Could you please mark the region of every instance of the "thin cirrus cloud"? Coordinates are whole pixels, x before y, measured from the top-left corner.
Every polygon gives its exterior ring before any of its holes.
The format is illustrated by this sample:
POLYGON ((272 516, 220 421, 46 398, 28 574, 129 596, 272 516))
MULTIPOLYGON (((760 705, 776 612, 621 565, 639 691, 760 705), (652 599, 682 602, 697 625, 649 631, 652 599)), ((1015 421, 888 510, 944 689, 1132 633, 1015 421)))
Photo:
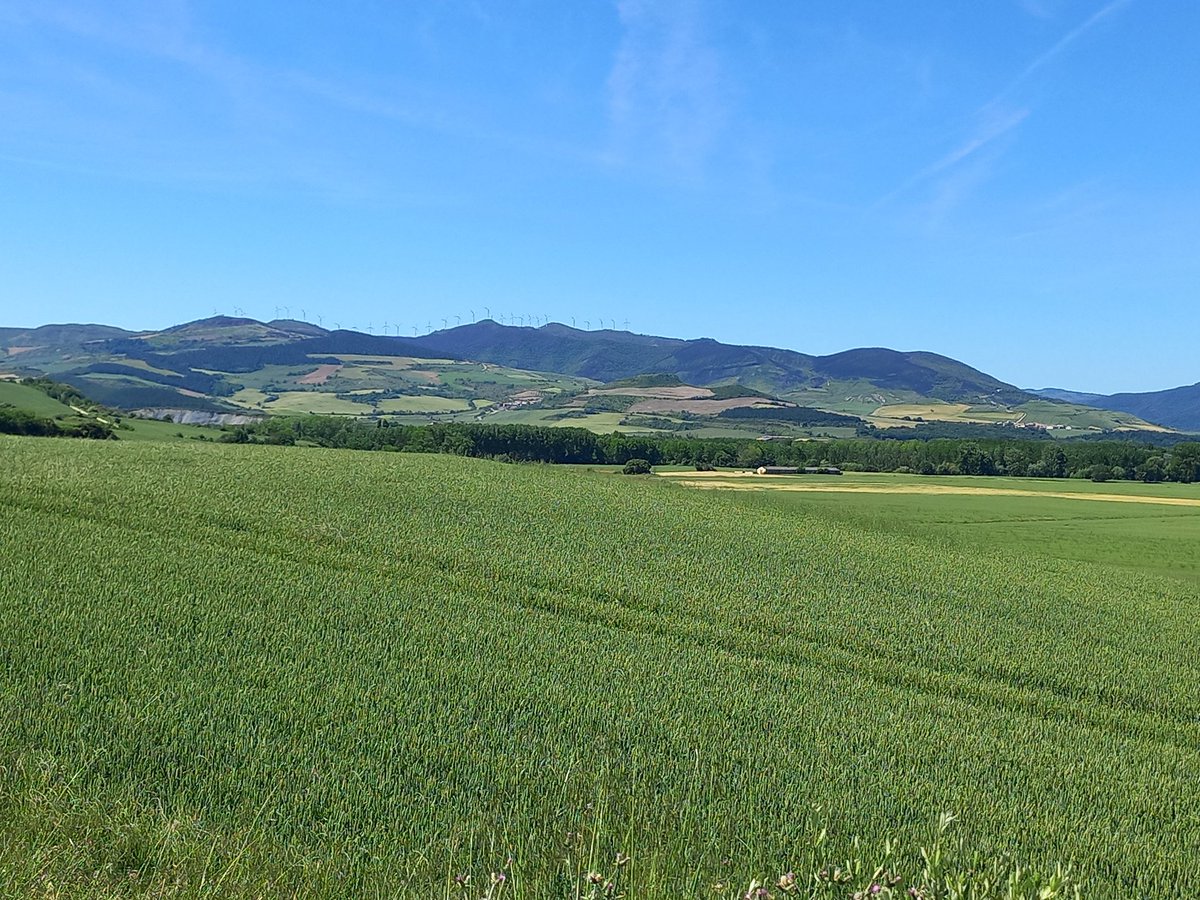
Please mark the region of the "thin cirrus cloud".
MULTIPOLYGON (((940 179, 965 161, 977 157, 982 151, 1013 132, 1030 116, 1032 110, 1028 106, 1014 107, 1008 101, 1028 80, 1060 56, 1073 44, 1099 24, 1129 4, 1133 0, 1112 0, 1079 25, 1067 32, 1056 43, 1025 66, 994 96, 975 111, 976 124, 970 135, 957 146, 938 160, 914 174, 875 203, 873 208, 883 207, 921 185, 940 179)), ((977 185, 986 180, 985 172, 990 166, 976 167, 971 178, 956 178, 947 183, 935 184, 935 193, 939 198, 936 204, 943 214, 970 194, 965 185, 977 185)))
POLYGON ((1067 49, 1072 44, 1097 25, 1129 4, 1132 0, 1113 0, 1096 12, 1081 24, 1067 33, 1049 49, 1029 63, 1006 87, 996 99, 1000 99, 1014 91, 1036 72, 1050 63, 1067 49))
MULTIPOLYGON (((331 111, 347 115, 355 127, 375 128, 375 147, 390 141, 413 143, 409 136, 417 134, 578 164, 596 162, 595 150, 577 143, 520 130, 478 114, 480 106, 452 89, 384 73, 368 84, 267 63, 224 49, 197 26, 185 1, 161 4, 128 2, 115 11, 49 2, 22 7, 21 15, 0 13, 0 22, 38 37, 27 44, 63 89, 82 97, 82 109, 93 109, 97 91, 64 80, 60 59, 47 55, 39 32, 81 42, 99 56, 92 69, 112 82, 106 93, 104 128, 96 128, 91 118, 57 115, 60 125, 81 138, 62 146, 86 145, 109 160, 108 168, 92 160, 86 170, 142 180, 211 184, 283 183, 346 199, 421 195, 431 199, 433 193, 406 169, 391 164, 385 154, 341 152, 341 139, 312 140, 312 123, 326 121, 331 111), (163 77, 137 83, 140 101, 128 103, 115 88, 132 88, 135 82, 109 66, 107 55, 159 65, 163 77), (184 125, 200 133, 199 140, 178 141, 161 121, 188 103, 203 110, 184 125), (198 90, 203 103, 178 99, 181 90, 198 90), (151 160, 155 144, 144 139, 151 132, 165 141, 151 160)), ((74 154, 55 151, 33 160, 41 165, 79 171, 85 166, 74 154)), ((43 122, 68 105, 62 94, 43 96, 43 122)), ((7 160, 21 161, 35 152, 10 140, 0 151, 7 160)), ((451 189, 445 201, 456 206, 463 197, 451 189)), ((0 112, 6 105, 0 93, 0 112)))
MULTIPOLYGON (((916 173, 876 203, 875 208, 881 207, 900 197, 919 185, 937 178, 1007 135, 1024 122, 1030 113, 1030 109, 1000 110, 989 105, 978 111, 981 121, 971 135, 963 142, 937 161, 916 173)), ((944 213, 954 205, 944 201, 948 194, 943 193, 943 200, 939 205, 944 213)), ((957 191, 952 195, 958 200, 966 196, 966 191, 957 191)), ((984 179, 977 177, 971 180, 972 185, 979 183, 984 179)))
POLYGON ((77 137, 62 147, 85 146, 91 155, 86 160, 70 150, 29 149, 15 143, 3 156, 8 160, 54 169, 195 186, 262 184, 276 182, 299 185, 320 195, 347 198, 371 196, 381 191, 379 179, 356 169, 328 147, 312 146, 301 137, 320 106, 336 106, 362 116, 445 127, 437 117, 411 110, 402 102, 364 96, 295 71, 269 66, 227 51, 198 35, 185 2, 158 5, 133 3, 122 6, 119 13, 52 3, 29 8, 15 24, 36 35, 35 29, 85 43, 95 54, 84 79, 42 48, 46 40, 31 40, 28 45, 59 88, 42 94, 41 129, 53 118, 77 137), (183 137, 162 121, 184 105, 179 96, 187 84, 201 92, 203 113, 190 118, 183 137), (145 62, 159 67, 162 78, 135 83, 108 59, 145 62), (71 97, 83 111, 104 110, 103 127, 96 127, 97 114, 67 116, 50 110, 70 108, 71 97))
POLYGON ((702 10, 697 0, 678 0, 662 3, 645 0, 619 0, 616 6, 623 33, 606 83, 611 134, 604 158, 608 163, 641 166, 667 165, 694 178, 702 175, 705 163, 724 129, 729 109, 722 88, 723 73, 719 54, 706 36, 702 10))

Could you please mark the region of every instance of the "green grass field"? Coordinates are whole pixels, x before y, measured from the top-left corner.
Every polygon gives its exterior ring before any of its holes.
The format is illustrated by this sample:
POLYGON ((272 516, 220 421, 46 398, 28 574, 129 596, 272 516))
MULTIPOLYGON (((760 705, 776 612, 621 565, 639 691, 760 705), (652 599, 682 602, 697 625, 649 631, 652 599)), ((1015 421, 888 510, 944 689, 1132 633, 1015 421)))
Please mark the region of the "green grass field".
POLYGON ((1070 426, 1075 429, 1099 428, 1103 429, 1126 428, 1138 429, 1147 427, 1147 423, 1131 414, 1097 409, 1066 403, 1058 403, 1047 400, 1035 400, 1020 405, 1017 409, 1025 413, 1028 421, 1070 426))
MULTIPOLYGON (((915 402, 889 403, 859 414, 867 415, 871 422, 885 426, 908 426, 910 420, 961 423, 998 423, 1012 421, 1039 423, 1044 425, 1067 426, 1074 431, 1107 429, 1162 430, 1128 414, 1045 400, 1034 400, 1013 407, 993 406, 971 406, 965 403, 950 403, 923 398, 915 402)), ((852 410, 853 403, 843 403, 837 407, 844 411, 858 411, 861 407, 852 410)), ((1059 436, 1069 436, 1070 432, 1055 432, 1059 436)))
POLYGON ((563 417, 563 409, 512 409, 489 413, 484 421, 488 424, 504 425, 511 424, 532 425, 546 427, 565 427, 584 428, 600 433, 620 432, 624 433, 645 434, 659 433, 655 430, 620 424, 625 414, 618 412, 600 412, 577 416, 563 417))
POLYGON ((191 425, 178 425, 168 422, 124 416, 118 416, 111 413, 80 413, 36 388, 9 381, 0 380, 0 406, 8 405, 40 417, 59 418, 68 425, 94 418, 106 424, 116 424, 119 417, 120 424, 115 433, 118 440, 139 442, 150 441, 175 441, 187 438, 216 437, 219 433, 217 429, 191 425))
POLYGON ((165 421, 124 417, 121 426, 116 432, 117 439, 121 441, 138 442, 168 442, 197 439, 216 440, 222 432, 217 427, 182 424, 165 421))
POLYGON ((58 416, 77 416, 76 412, 65 404, 51 397, 37 388, 8 380, 0 380, 0 406, 7 405, 41 417, 52 418, 58 416))
MULTIPOLYGON (((1022 560, 1040 557, 1083 563, 1098 570, 1119 569, 1178 578, 1200 586, 1200 485, 1160 484, 1044 479, 937 477, 852 473, 841 477, 799 476, 795 478, 711 479, 805 512, 816 512, 855 526, 927 542, 937 542, 964 553, 1010 552, 1022 560), (1088 497, 1119 497, 1124 501, 1098 502, 1088 497)), ((677 477, 695 481, 684 469, 677 477)))
MULTIPOLYGON (((987 859, 1010 853, 1042 869, 1073 862, 1091 897, 1182 897, 1200 863, 1200 593, 1193 582, 1022 552, 1012 543, 928 539, 923 527, 899 528, 820 499, 691 489, 671 480, 416 455, 252 446, 0 439, 0 662, 0 894, 15 896, 482 896, 493 872, 506 872, 505 897, 588 897, 584 873, 629 852, 620 887, 630 897, 740 897, 751 879, 881 852, 886 837, 901 842, 890 868, 910 874, 944 811, 958 814, 957 835, 987 859), (477 888, 460 892, 453 876, 470 873, 477 888)), ((935 527, 952 528, 943 509, 929 514, 935 527)))
POLYGON ((400 398, 381 400, 375 404, 378 411, 384 413, 422 413, 457 412, 468 411, 472 409, 470 401, 464 399, 450 398, 445 398, 434 396, 408 396, 400 398))
POLYGON ((231 399, 243 405, 253 406, 271 413, 282 415, 332 414, 359 416, 367 416, 374 411, 372 405, 344 399, 332 393, 315 390, 287 391, 272 395, 277 398, 272 400, 265 394, 260 396, 261 392, 246 389, 234 395, 231 399))

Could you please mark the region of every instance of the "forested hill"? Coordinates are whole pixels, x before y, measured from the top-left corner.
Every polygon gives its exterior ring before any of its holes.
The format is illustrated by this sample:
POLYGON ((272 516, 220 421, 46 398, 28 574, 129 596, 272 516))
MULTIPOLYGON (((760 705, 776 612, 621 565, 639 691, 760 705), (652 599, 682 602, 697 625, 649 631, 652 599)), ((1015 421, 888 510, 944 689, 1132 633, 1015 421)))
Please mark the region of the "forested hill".
POLYGON ((615 330, 586 331, 554 323, 537 328, 504 326, 490 320, 445 330, 411 340, 414 345, 442 356, 580 376, 607 382, 651 372, 668 372, 693 385, 732 381, 773 394, 783 394, 807 388, 819 388, 831 381, 861 381, 882 389, 902 390, 947 401, 985 401, 1015 404, 1032 398, 1029 394, 958 361, 932 353, 898 351, 882 348, 862 348, 821 357, 784 349, 724 344, 709 338, 687 340, 641 335, 615 330))
POLYGON ((818 357, 787 349, 726 344, 707 338, 684 340, 609 329, 583 330, 556 323, 535 327, 506 326, 489 319, 416 337, 368 334, 344 329, 331 330, 291 319, 264 323, 253 319, 218 316, 155 332, 136 333, 103 326, 45 326, 35 329, 0 329, 0 363, 21 374, 55 373, 76 375, 63 361, 70 358, 75 366, 103 367, 139 359, 171 384, 199 393, 212 394, 197 371, 250 372, 268 365, 294 365, 336 355, 363 354, 472 361, 609 382, 650 373, 668 373, 691 385, 734 383, 776 396, 807 390, 821 390, 832 383, 853 386, 855 392, 899 391, 950 402, 1015 404, 1032 399, 1032 395, 955 360, 932 353, 865 348, 818 357))
POLYGON ((1200 431, 1200 383, 1160 391, 1139 393, 1121 393, 1110 395, 1077 392, 1051 388, 1037 390, 1032 392, 1047 398, 1086 405, 1102 409, 1117 410, 1135 415, 1143 419, 1185 432, 1200 431))
POLYGON ((1092 405, 1107 409, 1117 409, 1134 414, 1151 421, 1159 422, 1183 431, 1200 431, 1200 383, 1156 392, 1115 394, 1097 399, 1092 405))

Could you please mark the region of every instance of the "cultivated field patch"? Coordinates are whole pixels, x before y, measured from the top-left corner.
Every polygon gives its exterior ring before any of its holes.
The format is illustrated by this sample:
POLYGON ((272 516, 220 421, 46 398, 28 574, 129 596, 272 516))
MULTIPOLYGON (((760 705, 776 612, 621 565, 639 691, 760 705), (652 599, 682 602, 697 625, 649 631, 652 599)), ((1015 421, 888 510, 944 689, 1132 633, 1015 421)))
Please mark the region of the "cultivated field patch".
POLYGON ((588 390, 587 395, 603 396, 607 395, 636 397, 654 399, 681 400, 689 400, 711 398, 714 393, 711 389, 682 385, 678 386, 601 388, 588 390))
POLYGON ((745 407, 764 405, 761 398, 747 397, 740 397, 721 400, 709 399, 678 400, 660 399, 646 399, 633 404, 629 409, 629 413, 660 414, 686 412, 701 415, 716 415, 726 410, 745 407))
POLYGON ((1104 493, 1062 490, 1003 488, 984 485, 942 484, 932 480, 920 484, 882 481, 841 483, 817 479, 811 476, 762 476, 752 473, 692 472, 663 472, 659 475, 689 485, 707 489, 759 490, 797 492, 984 496, 1051 497, 1060 499, 1193 507, 1200 507, 1200 497, 1149 496, 1124 493, 1104 493))
POLYGON ((378 400, 374 405, 379 412, 388 413, 423 413, 460 412, 472 409, 470 401, 456 398, 446 398, 434 396, 405 396, 401 397, 378 400))
POLYGON ((310 385, 320 385, 325 383, 343 367, 339 364, 324 364, 319 366, 308 374, 297 379, 297 384, 310 385))

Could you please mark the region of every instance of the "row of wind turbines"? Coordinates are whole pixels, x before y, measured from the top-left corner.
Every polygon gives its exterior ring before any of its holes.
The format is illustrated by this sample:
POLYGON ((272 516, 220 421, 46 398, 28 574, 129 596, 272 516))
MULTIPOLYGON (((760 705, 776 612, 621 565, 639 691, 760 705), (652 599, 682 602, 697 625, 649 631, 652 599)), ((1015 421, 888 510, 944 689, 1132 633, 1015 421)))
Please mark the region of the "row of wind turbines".
MULTIPOLYGON (((528 315, 505 313, 498 313, 496 319, 502 325, 522 327, 540 327, 551 322, 549 315, 528 315)), ((383 321, 380 334, 402 336, 401 324, 383 321)), ((292 315, 290 305, 276 305, 274 309, 274 319, 290 319, 292 315)), ((450 319, 454 319, 455 327, 462 325, 464 316, 458 314, 441 318, 442 330, 450 327, 450 319)), ((607 321, 612 331, 617 329, 616 319, 601 317, 596 320, 598 330, 603 330, 607 321)), ((301 322, 309 322, 306 308, 298 308, 301 322)), ((484 320, 492 319, 492 312, 489 306, 483 306, 484 320)), ((433 320, 429 320, 424 327, 425 335, 433 332, 433 320)), ((591 330, 592 320, 582 318, 583 330, 591 330)), ((469 316, 471 323, 479 321, 475 309, 470 309, 469 316)), ((413 324, 411 328, 414 337, 421 333, 421 325, 413 324)), ((244 317, 245 311, 240 307, 234 307, 234 316, 244 317)), ((366 329, 368 333, 375 334, 376 329, 373 322, 368 322, 366 329)), ((324 328, 324 316, 315 313, 318 326, 324 328)), ((342 322, 331 321, 334 330, 342 330, 342 322)), ((570 316, 571 328, 578 328, 576 317, 570 316)), ((626 318, 622 324, 626 331, 631 324, 626 318)), ((357 324, 349 324, 349 330, 359 330, 357 324)), ((219 310, 213 309, 214 316, 219 315, 219 310)))

